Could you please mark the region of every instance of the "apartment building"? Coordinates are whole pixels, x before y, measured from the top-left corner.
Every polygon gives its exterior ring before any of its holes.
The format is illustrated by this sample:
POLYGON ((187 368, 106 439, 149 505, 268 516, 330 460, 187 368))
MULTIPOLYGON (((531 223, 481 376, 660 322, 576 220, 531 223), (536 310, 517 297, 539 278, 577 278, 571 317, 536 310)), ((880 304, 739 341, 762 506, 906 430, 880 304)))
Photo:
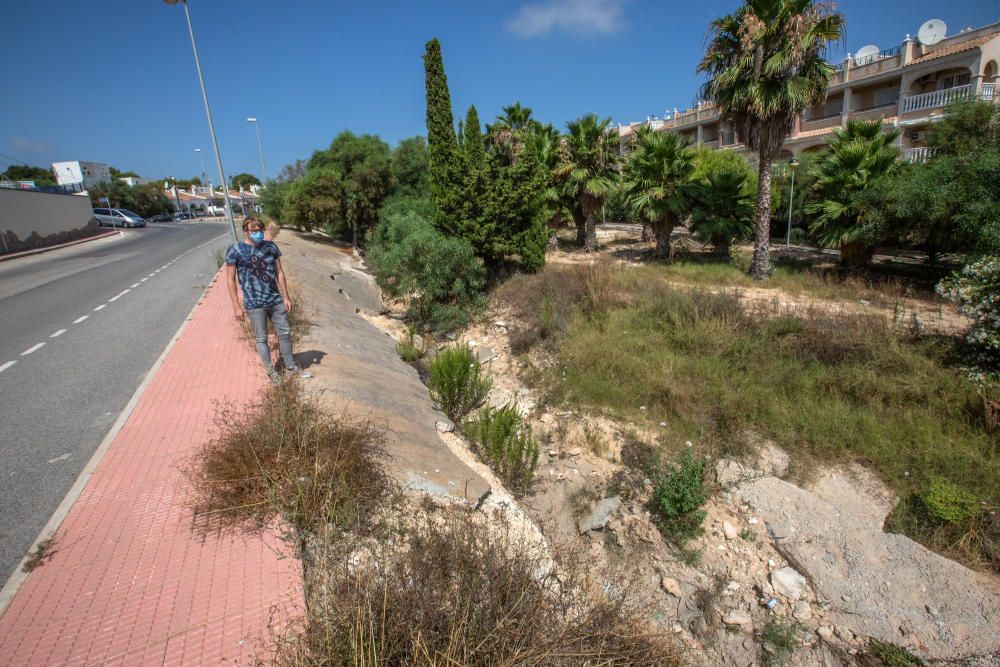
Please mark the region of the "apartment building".
MULTIPOLYGON (((883 50, 868 48, 860 52, 861 57, 849 55, 837 68, 824 99, 797 117, 786 139, 779 159, 785 160, 825 146, 835 128, 843 126, 850 119, 879 120, 901 131, 898 144, 906 159, 920 162, 928 157, 926 145, 927 128, 944 114, 948 105, 956 101, 977 97, 997 101, 998 64, 1000 60, 1000 26, 999 22, 976 29, 966 29, 953 36, 938 38, 933 45, 907 35, 899 46, 883 50)), ((649 125, 660 131, 677 132, 704 147, 743 150, 731 126, 721 120, 719 110, 709 101, 692 108, 667 114, 663 119, 651 118, 642 122, 619 126, 620 147, 623 153, 628 151, 631 138, 640 126, 649 125)))
POLYGON ((110 167, 106 164, 83 161, 64 161, 51 163, 53 172, 59 185, 69 186, 80 185, 84 189, 88 189, 101 182, 111 182, 110 167))

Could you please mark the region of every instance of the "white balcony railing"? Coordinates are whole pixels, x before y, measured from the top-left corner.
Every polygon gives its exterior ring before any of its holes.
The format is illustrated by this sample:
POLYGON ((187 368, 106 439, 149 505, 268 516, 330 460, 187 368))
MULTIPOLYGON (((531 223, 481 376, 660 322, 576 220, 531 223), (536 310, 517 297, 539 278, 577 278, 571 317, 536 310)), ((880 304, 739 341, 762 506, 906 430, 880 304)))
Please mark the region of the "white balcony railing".
POLYGON ((913 163, 923 163, 928 161, 932 153, 930 148, 925 146, 905 149, 903 155, 904 160, 913 163))
MULTIPOLYGON (((945 89, 908 97, 903 100, 903 113, 942 107, 976 96, 975 84, 971 83, 965 85, 945 89)), ((995 92, 995 84, 988 83, 982 85, 978 93, 979 97, 986 100, 993 100, 995 92)))

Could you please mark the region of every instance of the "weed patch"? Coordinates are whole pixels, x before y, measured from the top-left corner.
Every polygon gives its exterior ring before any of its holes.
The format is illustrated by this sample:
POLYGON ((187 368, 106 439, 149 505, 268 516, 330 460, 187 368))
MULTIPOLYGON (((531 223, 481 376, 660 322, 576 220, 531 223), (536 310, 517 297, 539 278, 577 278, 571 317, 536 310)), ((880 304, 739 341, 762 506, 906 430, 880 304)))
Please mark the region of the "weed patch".
POLYGON ((918 502, 900 502, 888 526, 964 562, 1000 570, 1000 538, 994 513, 1000 504, 998 434, 988 431, 986 409, 978 386, 959 368, 960 343, 947 338, 900 333, 888 319, 875 316, 834 314, 824 310, 789 312, 769 303, 745 308, 735 294, 703 292, 669 285, 654 266, 608 274, 601 309, 584 297, 569 309, 566 332, 551 344, 555 359, 542 376, 547 401, 636 421, 662 422, 660 442, 695 441, 712 456, 735 454, 747 446, 747 432, 771 440, 789 452, 801 470, 817 463, 855 461, 873 468, 903 499, 915 496, 918 502), (952 485, 949 516, 965 518, 960 525, 932 520, 923 498, 940 499, 939 479, 952 485), (970 517, 972 497, 982 508, 970 517))
POLYGON ((761 640, 764 644, 764 649, 767 656, 763 663, 769 665, 779 665, 792 656, 799 644, 797 636, 801 629, 797 623, 783 619, 771 617, 767 621, 762 631, 761 640))
POLYGON ((861 665, 865 667, 914 667, 924 664, 921 660, 902 647, 891 643, 872 639, 868 644, 864 652, 859 656, 861 665))
POLYGON ((639 611, 620 594, 610 594, 574 579, 572 574, 557 574, 547 557, 503 523, 490 525, 461 509, 442 517, 420 519, 393 544, 381 541, 348 554, 336 554, 313 589, 319 592, 303 635, 283 644, 273 662, 280 665, 324 664, 331 665, 534 665, 575 666, 580 664, 638 666, 679 664, 679 653, 664 637, 649 631, 639 611))
POLYGON ((533 476, 539 454, 539 446, 532 434, 530 426, 526 424, 518 411, 516 404, 511 404, 497 409, 487 406, 480 411, 476 417, 466 425, 466 431, 478 453, 513 491, 522 492, 526 490, 533 476))
POLYGON ((341 530, 356 528, 391 496, 394 484, 382 467, 387 457, 383 432, 369 423, 344 415, 332 416, 324 412, 316 399, 306 395, 293 379, 269 388, 256 405, 223 408, 216 419, 219 435, 196 453, 184 469, 193 489, 192 502, 197 526, 203 530, 263 530, 279 517, 295 530, 299 540, 332 527, 341 530))
POLYGON ((670 467, 658 480, 654 489, 654 506, 661 518, 660 527, 674 541, 682 545, 688 540, 699 534, 706 512, 700 508, 708 499, 703 477, 704 471, 704 462, 696 459, 689 448, 684 452, 679 465, 670 467))
POLYGON ((404 362, 412 364, 423 358, 425 353, 424 349, 416 344, 416 326, 410 325, 407 330, 407 337, 396 345, 396 352, 404 362))
POLYGON ((428 387, 432 397, 452 420, 458 423, 475 407, 485 399, 492 385, 491 379, 482 372, 480 364, 470 349, 462 344, 442 350, 429 363, 428 387))
POLYGON ((55 548, 57 537, 55 534, 38 542, 35 549, 29 555, 22 567, 23 573, 30 573, 44 564, 53 557, 56 552, 55 548))

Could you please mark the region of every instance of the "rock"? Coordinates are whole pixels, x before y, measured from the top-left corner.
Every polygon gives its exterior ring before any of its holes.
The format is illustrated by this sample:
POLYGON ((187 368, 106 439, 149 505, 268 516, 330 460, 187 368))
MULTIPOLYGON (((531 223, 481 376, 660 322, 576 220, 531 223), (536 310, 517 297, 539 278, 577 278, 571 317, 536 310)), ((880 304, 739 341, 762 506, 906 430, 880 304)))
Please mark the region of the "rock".
POLYGON ((723 521, 722 530, 724 535, 727 540, 733 540, 738 538, 739 534, 737 529, 731 522, 727 521, 723 521))
POLYGON ((494 409, 500 409, 510 404, 514 401, 514 397, 512 393, 499 387, 492 387, 486 398, 488 405, 494 409))
POLYGON ((752 619, 748 612, 737 609, 732 609, 725 613, 722 620, 725 625, 747 627, 752 626, 752 619))
POLYGON ((809 603, 804 600, 800 600, 794 605, 792 616, 799 621, 808 621, 812 616, 812 611, 809 603))
POLYGON ((806 580, 804 576, 791 567, 785 567, 770 572, 770 581, 775 591, 780 594, 792 600, 798 600, 806 584, 806 580))
POLYGON ((787 475, 790 459, 787 453, 772 443, 766 442, 758 450, 754 464, 754 467, 766 474, 781 478, 787 475))
POLYGON ((790 539, 794 532, 790 522, 779 520, 778 521, 766 522, 769 535, 775 540, 777 541, 790 539))
POLYGON ((824 640, 828 640, 832 638, 834 633, 832 627, 824 625, 820 626, 816 629, 816 634, 824 640))
POLYGON ((454 431, 455 427, 453 423, 449 421, 441 420, 437 420, 435 424, 436 429, 440 432, 446 433, 454 431))
POLYGON ((487 346, 483 345, 478 347, 476 351, 477 360, 482 364, 489 362, 497 356, 495 350, 487 346))
POLYGON ((850 642, 854 640, 854 634, 851 630, 846 627, 841 625, 837 625, 834 630, 837 637, 846 642, 850 642))
POLYGON ((621 504, 621 499, 617 496, 602 499, 589 515, 579 520, 578 525, 580 534, 588 533, 588 531, 601 529, 607 524, 613 514, 617 511, 621 504))
POLYGON ((672 578, 664 576, 660 581, 660 585, 663 590, 674 597, 679 599, 683 597, 683 591, 678 581, 672 578))
POLYGON ((574 447, 568 451, 568 455, 572 457, 576 457, 581 455, 583 450, 579 447, 574 447))
POLYGON ((746 477, 746 471, 744 467, 738 463, 734 461, 726 459, 720 459, 716 465, 716 475, 718 483, 723 487, 727 487, 738 483, 746 477))

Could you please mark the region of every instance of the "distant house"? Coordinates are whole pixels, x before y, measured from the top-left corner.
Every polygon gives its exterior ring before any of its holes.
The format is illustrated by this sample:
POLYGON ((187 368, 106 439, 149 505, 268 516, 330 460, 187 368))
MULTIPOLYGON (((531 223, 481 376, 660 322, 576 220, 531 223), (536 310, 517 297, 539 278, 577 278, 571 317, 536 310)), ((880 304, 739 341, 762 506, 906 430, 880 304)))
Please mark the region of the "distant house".
POLYGON ((93 187, 99 183, 111 181, 110 165, 83 161, 52 162, 52 167, 56 180, 59 185, 71 186, 79 184, 85 189, 93 187))
POLYGON ((125 183, 131 187, 138 185, 142 185, 155 182, 154 179, 151 179, 133 176, 126 176, 124 177, 119 177, 117 180, 125 183))

